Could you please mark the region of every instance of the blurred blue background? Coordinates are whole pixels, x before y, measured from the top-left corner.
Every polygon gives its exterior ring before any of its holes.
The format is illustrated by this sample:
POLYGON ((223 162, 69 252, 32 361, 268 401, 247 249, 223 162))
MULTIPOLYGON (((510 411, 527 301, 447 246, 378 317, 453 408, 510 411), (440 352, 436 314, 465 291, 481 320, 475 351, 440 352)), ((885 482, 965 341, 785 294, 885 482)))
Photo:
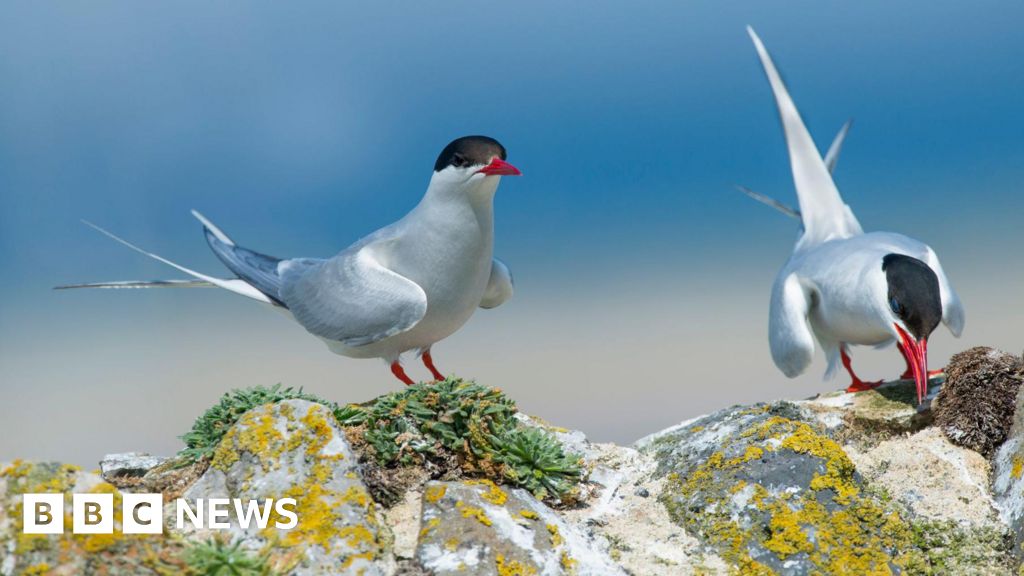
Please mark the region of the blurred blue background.
MULTIPOLYGON (((866 229, 899 230, 934 246, 968 308, 967 331, 959 342, 941 328, 930 347, 935 365, 968 344, 992 344, 1018 353, 1022 348, 1024 132, 1024 39, 1022 2, 662 2, 516 3, 24 2, 0 6, 0 352, 0 460, 17 456, 94 463, 104 452, 135 449, 171 453, 194 417, 230 387, 283 382, 344 402, 364 400, 399 387, 379 362, 338 358, 294 324, 239 297, 214 291, 52 292, 57 283, 177 276, 173 271, 126 250, 78 224, 84 217, 174 260, 207 272, 222 272, 187 210, 197 207, 244 245, 278 256, 326 256, 400 216, 420 199, 438 151, 452 138, 477 132, 499 138, 524 177, 503 179, 496 201, 497 251, 517 275, 517 297, 498 310, 479 312, 462 331, 434 348, 440 368, 504 388, 528 411, 604 440, 626 441, 727 404, 812 394, 847 382, 821 383, 822 358, 799 379, 788 381, 771 365, 766 336, 768 291, 795 238, 796 224, 733 191, 738 182, 795 204, 784 146, 771 95, 743 26, 753 24, 773 53, 818 144, 824 149, 845 119, 856 118, 837 172, 837 183, 866 229)), ((854 353, 867 378, 895 375, 903 367, 896 351, 854 353)))

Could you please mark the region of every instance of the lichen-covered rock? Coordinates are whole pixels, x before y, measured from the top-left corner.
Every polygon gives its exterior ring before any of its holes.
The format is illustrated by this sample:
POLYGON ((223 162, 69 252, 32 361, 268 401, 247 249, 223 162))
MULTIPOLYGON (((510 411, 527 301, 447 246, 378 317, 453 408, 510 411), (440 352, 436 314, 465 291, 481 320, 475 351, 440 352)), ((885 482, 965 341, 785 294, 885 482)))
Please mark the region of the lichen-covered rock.
POLYGON ((1018 391, 1015 403, 1015 412, 1007 439, 998 449, 992 459, 992 492, 1001 518, 1010 528, 1014 542, 1014 553, 1019 558, 1024 558, 1024 387, 1018 391))
POLYGON ((641 444, 658 459, 658 470, 667 480, 660 498, 674 520, 715 549, 742 574, 851 574, 898 573, 910 558, 902 553, 912 547, 908 523, 866 491, 850 459, 838 444, 801 419, 801 411, 789 402, 771 405, 731 409, 692 421, 641 444))
POLYGON ((590 574, 613 576, 625 573, 595 543, 524 489, 505 489, 486 480, 454 482, 430 482, 425 487, 422 500, 421 526, 415 560, 432 575, 471 574, 483 576, 590 574))
POLYGON ((214 453, 209 469, 183 496, 188 502, 214 497, 264 500, 269 499, 295 498, 298 526, 290 530, 279 530, 273 526, 279 517, 272 513, 270 525, 262 530, 252 523, 248 528, 240 526, 232 514, 232 538, 246 549, 268 555, 270 567, 291 574, 373 575, 388 573, 391 562, 387 530, 379 521, 376 507, 360 477, 356 459, 330 411, 320 404, 303 400, 288 400, 250 410, 227 433, 214 453))
POLYGON ((109 576, 154 575, 185 572, 185 564, 181 557, 183 545, 180 540, 160 536, 126 535, 121 534, 121 492, 94 473, 83 471, 76 466, 57 463, 36 463, 17 460, 6 464, 0 463, 0 576, 53 574, 58 575, 91 574, 109 576), (28 493, 63 493, 65 512, 71 511, 73 493, 113 493, 115 509, 114 534, 72 534, 69 517, 65 516, 65 533, 52 535, 23 533, 23 508, 22 495, 28 493))
POLYGON ((946 378, 942 375, 930 379, 928 394, 922 404, 917 405, 916 390, 912 380, 899 380, 887 382, 872 390, 852 393, 839 391, 821 394, 816 397, 794 403, 821 425, 829 436, 843 444, 850 443, 864 447, 873 445, 889 437, 920 430, 932 422, 931 404, 946 378))
POLYGON ((863 453, 851 447, 848 452, 859 473, 874 486, 882 489, 910 511, 914 517, 935 521, 952 521, 968 527, 1002 529, 989 490, 989 462, 976 452, 951 444, 937 428, 931 427, 912 435, 894 437, 863 453))
POLYGON ((1019 357, 987 347, 975 347, 952 356, 946 370, 948 380, 936 400, 935 423, 953 443, 976 451, 987 457, 1006 439, 1013 420, 1017 394, 1024 379, 1024 362, 1019 357))

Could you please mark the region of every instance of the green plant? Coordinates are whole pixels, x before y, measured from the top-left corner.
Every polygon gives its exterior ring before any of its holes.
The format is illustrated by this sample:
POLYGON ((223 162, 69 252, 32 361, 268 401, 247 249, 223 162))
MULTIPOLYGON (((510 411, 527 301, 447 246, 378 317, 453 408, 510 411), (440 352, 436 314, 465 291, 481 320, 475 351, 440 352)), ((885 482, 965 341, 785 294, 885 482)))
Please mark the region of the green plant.
POLYGON ((221 539, 213 538, 207 541, 190 544, 184 555, 185 561, 190 573, 199 576, 269 576, 274 573, 268 565, 268 554, 255 555, 241 548, 241 541, 230 544, 221 539))
POLYGON ((300 399, 318 403, 326 406, 333 411, 340 421, 342 417, 351 418, 351 406, 340 408, 337 404, 303 392, 302 389, 282 388, 279 383, 269 388, 261 386, 244 389, 237 389, 224 394, 217 404, 205 411, 195 422, 191 430, 181 437, 187 447, 178 454, 186 464, 194 462, 211 455, 225 434, 239 419, 247 411, 258 406, 293 399, 300 399))
POLYGON ((566 454, 561 445, 548 432, 525 425, 518 420, 515 403, 499 390, 462 380, 451 378, 431 384, 421 383, 381 397, 368 405, 347 407, 339 420, 343 425, 358 426, 373 458, 382 466, 414 465, 427 460, 445 461, 454 458, 463 472, 526 488, 540 498, 567 498, 583 473, 577 456, 566 454))
POLYGON ((572 490, 582 474, 579 456, 564 453, 559 442, 542 430, 535 428, 520 427, 508 430, 497 442, 502 461, 506 464, 506 476, 514 483, 522 486, 541 499, 551 495, 561 497, 572 490))

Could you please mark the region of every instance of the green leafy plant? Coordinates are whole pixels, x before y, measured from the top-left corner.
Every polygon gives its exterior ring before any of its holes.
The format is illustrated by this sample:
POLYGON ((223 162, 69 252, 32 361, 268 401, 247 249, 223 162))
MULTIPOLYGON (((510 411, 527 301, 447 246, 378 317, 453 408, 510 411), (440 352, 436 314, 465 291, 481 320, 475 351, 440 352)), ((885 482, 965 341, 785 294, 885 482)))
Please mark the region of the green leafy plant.
POLYGON ((349 406, 342 424, 362 426, 362 436, 376 461, 383 466, 413 465, 431 459, 444 460, 454 456, 463 472, 473 476, 482 476, 495 481, 524 487, 540 498, 567 499, 583 474, 579 456, 565 454, 560 443, 543 430, 525 425, 517 419, 515 403, 499 390, 462 380, 450 378, 440 382, 416 384, 402 391, 383 396, 366 406, 349 406))
POLYGON ((443 470, 457 469, 469 476, 481 477, 526 488, 540 498, 572 499, 575 485, 584 475, 578 456, 565 453, 560 443, 544 430, 526 425, 518 419, 516 404, 499 390, 456 378, 449 378, 441 382, 415 384, 403 390, 382 396, 364 405, 339 405, 292 388, 257 387, 229 392, 197 419, 191 431, 182 437, 187 447, 178 456, 186 464, 211 456, 222 438, 244 413, 258 406, 293 399, 301 399, 322 404, 331 410, 339 424, 347 428, 351 437, 364 444, 356 447, 383 469, 431 463, 443 470))
POLYGON ((211 455, 225 434, 241 417, 244 413, 255 407, 291 399, 300 399, 318 403, 328 407, 340 420, 343 416, 351 419, 351 407, 340 408, 336 403, 330 402, 313 395, 304 393, 302 389, 282 388, 280 383, 268 388, 260 386, 244 389, 237 389, 224 394, 217 404, 205 411, 195 422, 191 430, 181 437, 187 447, 177 455, 187 464, 211 455))
POLYGON ((241 548, 241 541, 230 544, 221 539, 213 538, 207 541, 190 544, 184 555, 184 559, 189 570, 189 574, 193 574, 197 576, 270 576, 274 574, 268 563, 268 555, 255 555, 241 548))
POLYGON ((582 470, 579 456, 565 453, 560 443, 549 434, 537 428, 520 427, 508 430, 502 437, 497 439, 497 446, 503 462, 507 465, 506 475, 512 483, 520 485, 542 499, 550 495, 562 497, 571 491, 582 475, 582 470))

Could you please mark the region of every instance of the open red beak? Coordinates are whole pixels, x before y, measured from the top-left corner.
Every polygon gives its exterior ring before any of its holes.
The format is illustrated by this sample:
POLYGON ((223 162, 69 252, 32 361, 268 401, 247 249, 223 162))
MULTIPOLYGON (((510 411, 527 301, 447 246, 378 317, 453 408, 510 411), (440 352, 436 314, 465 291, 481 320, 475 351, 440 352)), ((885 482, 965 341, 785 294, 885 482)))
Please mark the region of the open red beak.
POLYGON ((482 173, 488 176, 504 175, 515 176, 521 175, 521 171, 511 164, 495 156, 491 163, 479 170, 478 173, 482 173))
POLYGON ((917 391, 918 405, 922 403, 927 394, 928 388, 927 345, 927 339, 922 339, 918 341, 913 338, 904 330, 899 325, 895 325, 901 339, 902 346, 907 356, 915 382, 917 391))

